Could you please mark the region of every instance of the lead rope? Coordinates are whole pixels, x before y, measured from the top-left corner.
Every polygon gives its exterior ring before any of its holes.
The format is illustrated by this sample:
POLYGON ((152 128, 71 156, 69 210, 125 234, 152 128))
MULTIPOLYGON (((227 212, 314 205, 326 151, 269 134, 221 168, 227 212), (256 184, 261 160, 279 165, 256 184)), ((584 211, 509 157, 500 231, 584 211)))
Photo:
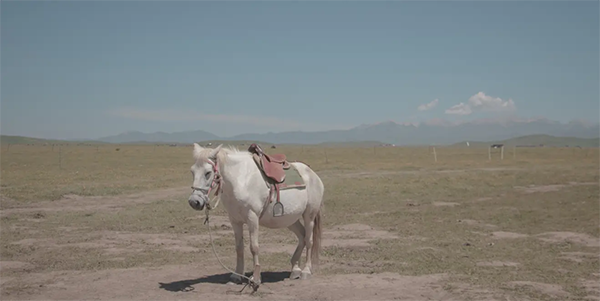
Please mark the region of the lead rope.
POLYGON ((209 194, 212 189, 216 185, 217 187, 215 195, 211 201, 207 204, 205 213, 206 217, 204 223, 207 225, 211 244, 212 249, 214 254, 218 261, 224 269, 232 273, 248 280, 244 287, 237 293, 241 295, 245 288, 249 285, 253 288, 253 292, 250 294, 254 294, 258 289, 260 285, 253 280, 253 277, 248 277, 244 275, 237 273, 225 266, 219 257, 216 251, 213 240, 211 228, 210 226, 209 211, 216 209, 221 200, 219 195, 222 189, 221 184, 222 179, 219 173, 217 162, 213 162, 209 160, 209 162, 213 167, 215 173, 215 177, 207 194, 209 194), (216 202, 212 206, 211 204, 216 198, 216 202))
POLYGON ((216 196, 212 198, 217 200, 214 206, 211 206, 209 201, 205 212, 206 218, 204 224, 206 224, 208 228, 209 235, 212 248, 214 254, 218 261, 224 269, 232 273, 248 280, 244 287, 237 293, 241 295, 245 288, 249 285, 253 288, 253 292, 250 294, 254 294, 258 289, 260 285, 256 283, 253 279, 244 275, 237 273, 225 266, 219 257, 216 251, 214 244, 210 225, 209 212, 210 211, 216 208, 220 201, 220 197, 216 196))

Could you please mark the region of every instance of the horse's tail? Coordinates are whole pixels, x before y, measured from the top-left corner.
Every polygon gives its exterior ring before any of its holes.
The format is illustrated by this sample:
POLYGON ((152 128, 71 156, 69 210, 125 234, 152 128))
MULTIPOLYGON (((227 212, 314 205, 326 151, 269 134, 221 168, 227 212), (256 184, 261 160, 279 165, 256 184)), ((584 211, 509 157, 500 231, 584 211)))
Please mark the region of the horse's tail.
MULTIPOLYGON (((323 198, 325 189, 323 183, 317 174, 304 163, 300 163, 306 171, 307 175, 303 177, 307 183, 308 202, 307 206, 311 216, 315 213, 314 209, 317 209, 313 219, 312 239, 311 254, 310 259, 312 264, 311 268, 314 269, 318 268, 319 262, 319 256, 321 251, 322 243, 323 222, 322 218, 324 211, 324 205, 323 198)), ((304 223, 308 222, 305 218, 304 223)))
POLYGON ((313 233, 313 242, 311 250, 311 259, 312 263, 316 266, 318 266, 319 262, 319 255, 321 250, 322 228, 321 214, 323 207, 322 205, 316 216, 314 220, 313 233))

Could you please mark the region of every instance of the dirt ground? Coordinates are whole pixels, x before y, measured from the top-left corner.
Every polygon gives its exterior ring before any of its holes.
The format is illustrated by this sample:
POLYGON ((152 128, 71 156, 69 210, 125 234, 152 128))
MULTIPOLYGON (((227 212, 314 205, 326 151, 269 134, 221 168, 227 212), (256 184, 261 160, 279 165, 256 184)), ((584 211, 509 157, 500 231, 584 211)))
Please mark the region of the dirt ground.
MULTIPOLYGON (((229 273, 220 266, 211 249, 209 234, 203 222, 204 212, 193 211, 186 203, 189 186, 158 189, 145 189, 141 192, 111 196, 85 196, 68 193, 57 199, 20 202, 2 195, 3 206, 0 211, 2 250, 0 264, 0 296, 2 300, 234 300, 264 299, 271 300, 600 300, 600 227, 598 223, 598 171, 594 166, 577 168, 564 165, 530 168, 505 166, 404 171, 366 171, 322 170, 320 174, 327 187, 321 265, 310 280, 289 280, 289 259, 296 246, 295 236, 286 229, 262 229, 259 236, 263 283, 254 295, 249 288, 239 293, 243 286, 227 284, 229 273)), ((232 269, 235 263, 233 234, 225 212, 219 207, 211 217, 211 227, 217 254, 232 269)), ((246 273, 250 274, 251 259, 245 230, 246 273)))
MULTIPOLYGON (((263 273, 263 283, 256 294, 250 295, 250 288, 245 289, 243 294, 238 293, 243 286, 226 284, 229 276, 206 249, 203 261, 180 265, 169 265, 147 268, 116 269, 93 271, 62 271, 27 273, 34 267, 27 262, 11 261, 0 261, 2 271, 10 271, 19 275, 2 277, 2 299, 55 300, 77 300, 96 299, 109 300, 138 299, 230 300, 259 298, 269 300, 434 300, 462 300, 464 297, 454 297, 442 289, 445 274, 436 274, 420 276, 403 276, 396 273, 379 273, 331 275, 318 275, 308 280, 289 280, 289 271, 267 271, 263 273)), ((101 233, 87 232, 85 236, 100 238, 80 243, 62 244, 53 238, 39 239, 25 239, 11 243, 15 245, 60 249, 69 246, 99 250, 115 256, 111 260, 120 260, 119 254, 134 252, 148 246, 182 252, 199 252, 196 248, 189 246, 187 242, 208 239, 207 235, 180 235, 176 238, 166 234, 145 234, 110 232, 101 233)), ((21 208, 13 210, 3 210, 1 214, 8 215, 16 212, 81 211, 116 210, 126 204, 149 202, 166 197, 177 190, 166 190, 145 194, 138 194, 126 197, 107 198, 68 196, 58 201, 39 204, 33 208, 21 208)), ((398 239, 396 235, 383 230, 376 230, 365 224, 348 224, 332 228, 324 234, 324 247, 337 246, 352 248, 369 247, 369 241, 377 238, 398 239)), ((292 253, 296 245, 271 242, 272 237, 261 244, 261 252, 267 253, 280 252, 292 253)), ((212 217, 212 223, 225 230, 217 230, 215 236, 232 236, 227 218, 221 215, 212 217)), ((63 237, 79 229, 72 227, 62 227, 63 237)), ((478 295, 489 292, 474 289, 472 293, 478 295)), ((231 254, 224 253, 221 257, 232 260, 231 254)), ((361 266, 369 263, 359 262, 349 263, 361 266)))
MULTIPOLYGON (((147 234, 107 232, 87 232, 83 235, 98 239, 86 239, 81 243, 60 243, 57 238, 24 239, 11 243, 15 245, 59 249, 67 247, 90 248, 114 255, 113 260, 120 260, 119 254, 129 253, 141 250, 146 246, 182 252, 204 252, 203 261, 181 265, 168 265, 157 267, 101 270, 97 271, 71 271, 29 272, 35 267, 28 262, 10 261, 0 261, 0 268, 5 272, 10 270, 15 276, 2 276, 2 299, 55 300, 82 300, 93 299, 112 300, 133 299, 232 300, 257 298, 272 300, 330 300, 334 299, 355 300, 416 300, 455 300, 440 287, 445 275, 441 274, 421 276, 402 276, 395 273, 377 273, 316 276, 308 280, 289 280, 289 271, 264 271, 263 282, 257 293, 250 295, 251 289, 247 288, 241 293, 242 285, 226 284, 230 276, 217 262, 212 253, 189 246, 188 242, 208 240, 208 235, 179 235, 175 238, 168 234, 147 234)), ((35 207, 27 208, 6 209, 1 211, 3 216, 19 213, 37 213, 37 218, 43 218, 39 213, 56 211, 89 211, 114 210, 134 204, 151 203, 185 190, 185 188, 156 191, 121 197, 84 197, 69 195, 58 201, 37 203, 35 207)), ((324 247, 337 246, 354 248, 369 247, 369 241, 377 238, 394 239, 399 237, 383 230, 376 230, 366 224, 350 224, 336 227, 324 233, 324 247)), ((261 241, 261 253, 285 252, 291 255, 296 245, 272 242, 272 237, 261 241)), ((217 237, 233 235, 226 216, 218 215, 211 218, 211 222, 220 229, 213 234, 217 237)), ((76 227, 61 227, 61 236, 82 235, 76 227)), ((232 260, 231 254, 225 253, 220 258, 232 260)), ((202 214, 195 221, 200 223, 202 214)), ((20 227, 27 232, 28 227, 20 227)), ((358 261, 356 265, 365 265, 358 261)))
MULTIPOLYGON (((182 264, 171 264, 159 266, 76 271, 71 270, 36 272, 34 264, 17 261, 0 261, 1 272, 8 272, 1 277, 2 300, 85 300, 90 299, 113 300, 132 299, 189 300, 237 300, 258 298, 269 300, 499 300, 511 300, 510 295, 503 291, 454 282, 444 273, 421 275, 403 275, 391 272, 369 273, 369 268, 376 265, 386 265, 385 261, 350 260, 344 263, 352 270, 364 270, 358 273, 328 274, 317 274, 310 280, 289 280, 289 270, 263 271, 263 283, 256 294, 250 295, 250 287, 239 293, 243 286, 226 284, 229 275, 218 263, 208 248, 202 250, 194 247, 194 243, 206 242, 210 237, 206 234, 152 234, 123 231, 88 231, 75 225, 59 227, 60 237, 27 238, 10 243, 24 247, 60 250, 69 247, 99 251, 110 256, 113 261, 125 260, 123 255, 152 248, 181 253, 202 253, 200 260, 182 264), (82 242, 64 242, 65 238, 82 242), (443 289, 449 285, 455 286, 453 290, 443 289)), ((84 197, 69 195, 58 201, 38 203, 33 207, 2 210, 2 215, 27 214, 27 223, 33 224, 43 219, 46 212, 80 212, 117 211, 127 206, 153 203, 186 190, 182 188, 157 191, 118 197, 84 197)), ((324 232, 323 248, 338 247, 352 249, 368 248, 373 240, 382 239, 410 241, 415 240, 427 240, 426 236, 401 237, 388 231, 365 224, 352 223, 334 226, 324 232)), ((296 246, 282 231, 266 230, 261 237, 261 254, 281 252, 291 254, 296 246)), ((548 232, 536 236, 539 240, 557 243, 567 240, 590 247, 598 247, 598 239, 585 234, 569 232, 548 232)), ((513 281, 506 285, 527 287, 540 293, 559 298, 571 297, 560 285, 528 281, 513 281)), ((216 228, 213 234, 217 237, 232 237, 231 227, 225 215, 216 215, 210 220, 216 228)), ((476 266, 517 271, 521 263, 506 261, 480 261, 476 266)), ((597 260, 598 254, 582 252, 563 252, 563 258, 580 264, 585 258, 597 260)), ((498 240, 523 238, 529 235, 502 231, 493 231, 491 235, 498 240)), ((584 282, 590 293, 587 299, 596 300, 600 292, 596 281, 588 280, 584 282)), ((497 230, 496 226, 466 219, 462 223, 497 230)), ((231 252, 221 252, 220 257, 231 264, 235 261, 231 252)), ((458 206, 456 202, 433 202, 432 206, 458 206)), ((329 268, 334 264, 325 258, 320 269, 329 268)), ((34 231, 35 227, 15 226, 20 231, 34 231)), ((188 219, 200 224, 204 215, 199 215, 188 219)), ((525 193, 532 193, 535 189, 529 188, 525 193)), ((554 191, 549 189, 536 189, 542 191, 554 191)))

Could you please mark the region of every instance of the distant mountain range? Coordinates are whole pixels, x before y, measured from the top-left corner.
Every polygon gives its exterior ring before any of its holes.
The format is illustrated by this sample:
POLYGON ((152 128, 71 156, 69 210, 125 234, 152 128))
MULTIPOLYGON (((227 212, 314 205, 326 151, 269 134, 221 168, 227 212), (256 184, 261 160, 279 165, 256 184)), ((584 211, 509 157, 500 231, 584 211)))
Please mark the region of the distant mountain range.
MULTIPOLYGON (((46 139, 27 137, 23 136, 1 135, 0 138, 0 143, 3 144, 73 144, 77 142, 72 142, 63 140, 51 139, 46 139)), ((86 143, 103 143, 105 142, 90 141, 86 141, 86 143)))
MULTIPOLYGON (((280 144, 315 144, 352 145, 358 143, 383 143, 399 145, 448 145, 470 141, 503 141, 517 137, 536 135, 548 135, 558 137, 587 138, 598 138, 600 134, 600 123, 593 124, 577 121, 573 121, 566 124, 546 119, 535 119, 533 120, 519 120, 501 121, 481 120, 469 122, 456 123, 440 120, 417 124, 406 123, 402 124, 390 121, 373 124, 365 124, 346 130, 334 130, 314 132, 303 132, 299 131, 258 134, 249 133, 228 137, 221 137, 206 131, 201 130, 169 133, 163 132, 147 133, 132 131, 91 140, 82 140, 70 141, 74 143, 180 143, 190 144, 194 142, 211 141, 238 141, 280 144)), ((2 136, 2 143, 40 143, 41 139, 13 136, 2 136)), ((45 140, 47 144, 51 140, 45 140)))
POLYGON ((365 141, 376 141, 399 145, 429 145, 434 144, 443 145, 452 144, 463 141, 499 141, 521 136, 536 135, 548 135, 565 137, 588 138, 598 138, 600 134, 600 124, 591 124, 577 121, 573 121, 566 124, 546 119, 536 119, 534 120, 488 121, 477 121, 458 123, 452 123, 440 120, 421 124, 398 123, 391 121, 368 125, 364 124, 347 130, 335 130, 312 132, 305 132, 299 131, 257 134, 248 133, 229 137, 221 137, 203 130, 168 133, 163 132, 145 133, 136 131, 123 133, 118 135, 99 138, 94 140, 111 143, 138 143, 142 142, 159 143, 190 143, 204 141, 222 140, 227 141, 260 141, 277 144, 304 144, 343 143, 365 141))

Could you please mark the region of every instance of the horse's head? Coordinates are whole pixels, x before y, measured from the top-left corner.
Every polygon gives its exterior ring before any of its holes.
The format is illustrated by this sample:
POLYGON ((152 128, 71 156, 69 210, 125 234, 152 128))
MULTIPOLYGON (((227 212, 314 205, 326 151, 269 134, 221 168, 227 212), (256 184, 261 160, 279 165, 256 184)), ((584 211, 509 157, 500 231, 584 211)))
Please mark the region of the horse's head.
POLYGON ((193 176, 192 188, 193 190, 188 200, 190 206, 196 210, 203 210, 204 206, 209 203, 209 195, 212 189, 219 185, 221 179, 217 162, 217 155, 221 149, 222 144, 218 146, 214 149, 201 147, 198 143, 194 143, 194 148, 193 153, 195 161, 194 165, 191 166, 191 172, 193 176))

